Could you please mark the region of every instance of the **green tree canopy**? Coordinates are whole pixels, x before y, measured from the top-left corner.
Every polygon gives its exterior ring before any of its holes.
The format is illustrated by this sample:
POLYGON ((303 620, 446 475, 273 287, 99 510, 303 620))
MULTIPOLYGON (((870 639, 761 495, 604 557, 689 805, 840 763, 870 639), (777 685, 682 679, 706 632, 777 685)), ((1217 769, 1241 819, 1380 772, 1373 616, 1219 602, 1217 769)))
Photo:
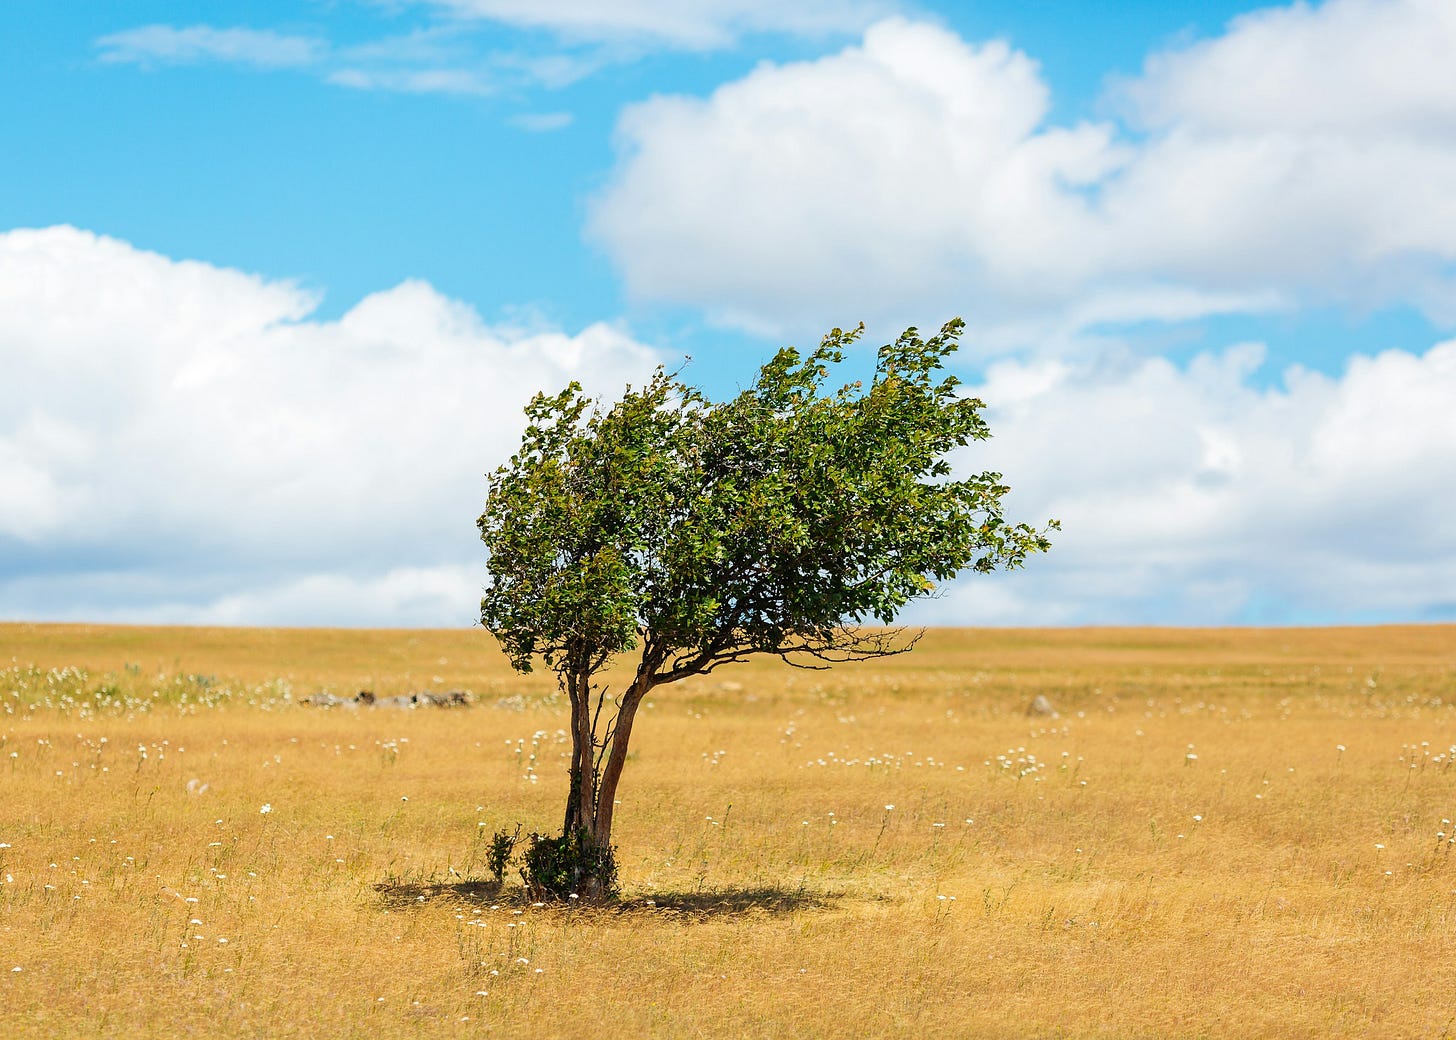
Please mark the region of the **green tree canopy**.
POLYGON ((1008 489, 997 472, 957 476, 947 458, 952 451, 989 436, 980 400, 965 395, 943 365, 963 327, 958 319, 927 340, 911 329, 879 351, 874 380, 825 391, 830 372, 862 330, 834 330, 807 356, 786 347, 762 368, 752 387, 718 404, 663 370, 607 408, 587 397, 575 382, 555 396, 537 395, 527 409, 528 425, 519 451, 490 477, 488 502, 478 525, 489 552, 489 576, 480 615, 518 670, 529 671, 537 659, 554 669, 571 703, 573 747, 571 786, 560 845, 586 858, 559 880, 586 897, 604 894, 611 871, 610 833, 614 799, 637 707, 651 688, 763 653, 809 668, 903 652, 915 641, 887 628, 906 604, 967 568, 982 572, 1017 566, 1049 545, 1045 531, 1004 520, 1000 502, 1008 489), (632 681, 615 699, 596 680, 609 660, 630 652, 636 664, 632 681))

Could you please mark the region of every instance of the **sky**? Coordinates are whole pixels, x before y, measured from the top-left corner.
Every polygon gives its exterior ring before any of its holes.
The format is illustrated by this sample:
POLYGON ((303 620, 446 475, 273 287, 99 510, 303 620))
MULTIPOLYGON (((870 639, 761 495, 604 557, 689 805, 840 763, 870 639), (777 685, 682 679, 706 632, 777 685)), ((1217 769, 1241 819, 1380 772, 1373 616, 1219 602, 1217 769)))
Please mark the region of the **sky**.
POLYGON ((848 379, 904 327, 968 321, 954 370, 983 401, 994 437, 955 460, 966 471, 1004 473, 1011 519, 1063 524, 1051 552, 1011 574, 962 577, 906 615, 914 623, 972 625, 1262 625, 1456 621, 1456 7, 1447 0, 1340 0, 1267 7, 1236 3, 832 0, 390 0, 89 4, 12 0, 0 6, 0 619, 203 624, 465 626, 475 622, 486 563, 476 530, 489 472, 517 446, 528 396, 577 379, 606 399, 666 363, 719 399, 734 394, 781 345, 813 346, 827 329, 866 322, 865 352, 846 361, 848 379))

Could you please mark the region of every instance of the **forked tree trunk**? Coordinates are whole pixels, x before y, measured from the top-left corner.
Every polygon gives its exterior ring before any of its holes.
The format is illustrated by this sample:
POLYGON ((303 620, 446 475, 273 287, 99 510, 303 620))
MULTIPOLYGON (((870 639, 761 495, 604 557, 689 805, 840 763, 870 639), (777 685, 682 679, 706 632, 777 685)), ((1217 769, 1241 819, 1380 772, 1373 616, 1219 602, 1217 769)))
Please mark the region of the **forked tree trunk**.
POLYGON ((595 778, 594 774, 592 721, 590 707, 590 676, 584 669, 568 675, 566 682, 571 708, 572 759, 569 789, 562 832, 563 836, 581 831, 593 832, 595 820, 595 778))
MULTIPOLYGON (((646 661, 624 694, 617 712, 606 759, 598 775, 594 768, 595 737, 590 696, 590 675, 580 673, 569 676, 566 684, 571 703, 573 745, 570 784, 564 819, 563 838, 576 834, 584 845, 584 862, 595 862, 592 855, 611 852, 611 834, 616 796, 638 708, 654 684, 653 668, 646 661)), ((591 901, 610 895, 606 888, 606 879, 587 868, 578 878, 577 893, 582 900, 591 901)))

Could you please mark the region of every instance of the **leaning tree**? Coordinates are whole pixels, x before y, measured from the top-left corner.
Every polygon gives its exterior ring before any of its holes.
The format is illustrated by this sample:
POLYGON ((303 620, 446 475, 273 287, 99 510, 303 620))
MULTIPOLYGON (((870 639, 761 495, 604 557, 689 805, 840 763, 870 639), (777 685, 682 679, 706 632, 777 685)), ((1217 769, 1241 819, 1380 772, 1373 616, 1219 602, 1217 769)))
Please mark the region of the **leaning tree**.
POLYGON ((611 834, 617 790, 638 708, 652 689, 763 653, 809 668, 880 657, 909 650, 915 640, 889 627, 902 607, 968 568, 981 572, 1014 566, 1049 546, 1046 531, 1003 520, 1001 500, 1008 490, 998 472, 957 476, 946 457, 957 448, 990 436, 978 401, 941 370, 963 326, 957 318, 928 340, 911 329, 880 350, 873 381, 825 391, 829 371, 863 330, 833 331, 807 357, 788 347, 763 366, 753 386, 718 404, 664 370, 608 407, 587 397, 575 382, 555 396, 537 394, 526 410, 529 421, 519 451, 489 478, 488 500, 478 525, 490 557, 480 618, 521 672, 543 659, 570 703, 571 765, 561 836, 533 836, 522 872, 537 894, 597 899, 615 891, 615 866, 611 834), (630 677, 614 692, 602 680, 607 665, 630 654, 630 677))

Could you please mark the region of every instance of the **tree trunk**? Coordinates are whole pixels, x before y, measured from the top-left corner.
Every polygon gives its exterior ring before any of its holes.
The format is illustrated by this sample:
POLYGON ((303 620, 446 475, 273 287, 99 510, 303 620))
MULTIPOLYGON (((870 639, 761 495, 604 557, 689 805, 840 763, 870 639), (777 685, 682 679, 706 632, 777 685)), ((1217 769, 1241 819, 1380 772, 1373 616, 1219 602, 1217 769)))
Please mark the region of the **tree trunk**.
POLYGON ((614 895, 616 871, 611 844, 611 832, 617 788, 626 758, 636 712, 646 694, 657 684, 657 669, 662 663, 662 653, 649 642, 632 682, 623 695, 614 720, 609 721, 611 738, 600 774, 596 769, 598 747, 596 728, 601 719, 593 714, 592 658, 585 648, 573 648, 559 675, 570 702, 572 747, 569 788, 560 839, 537 838, 529 848, 523 874, 538 898, 573 896, 585 901, 594 901, 614 895))
POLYGON ((563 849, 570 847, 572 838, 577 843, 571 892, 584 901, 596 901, 612 895, 616 868, 612 862, 611 833, 616 792, 626 758, 636 712, 646 694, 653 688, 656 661, 644 661, 631 685, 626 689, 614 721, 608 755, 599 776, 594 772, 596 746, 591 707, 591 675, 585 670, 568 672, 564 680, 571 708, 572 757, 570 783, 560 842, 563 849))
POLYGON ((645 669, 640 671, 624 696, 617 718, 607 762, 604 766, 598 790, 594 825, 590 830, 593 844, 602 849, 609 849, 617 786, 626 758, 636 710, 653 685, 652 669, 645 669))
POLYGON ((590 834, 595 822, 596 778, 594 774, 594 745, 592 727, 589 674, 583 669, 567 675, 567 685, 571 708, 572 759, 569 790, 563 827, 563 836, 583 829, 590 834))

